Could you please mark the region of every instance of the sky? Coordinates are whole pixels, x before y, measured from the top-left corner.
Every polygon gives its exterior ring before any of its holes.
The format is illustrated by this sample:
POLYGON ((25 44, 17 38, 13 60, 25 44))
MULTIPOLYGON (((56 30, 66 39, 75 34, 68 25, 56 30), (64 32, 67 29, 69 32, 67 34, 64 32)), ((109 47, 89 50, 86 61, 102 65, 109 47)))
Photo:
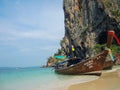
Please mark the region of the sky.
POLYGON ((23 67, 36 66, 40 66, 46 64, 48 58, 54 54, 60 47, 60 39, 61 41, 64 35, 64 17, 62 0, 0 0, 0 67, 23 67))

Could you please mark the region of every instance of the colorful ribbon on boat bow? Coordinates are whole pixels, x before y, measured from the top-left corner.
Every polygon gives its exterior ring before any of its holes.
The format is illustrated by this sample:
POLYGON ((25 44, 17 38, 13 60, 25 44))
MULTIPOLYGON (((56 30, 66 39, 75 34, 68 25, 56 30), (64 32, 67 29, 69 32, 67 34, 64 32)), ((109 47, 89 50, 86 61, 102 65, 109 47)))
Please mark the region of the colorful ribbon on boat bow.
POLYGON ((109 55, 111 58, 113 62, 114 60, 111 49, 110 49, 106 47, 106 51, 107 49, 109 51, 109 55))

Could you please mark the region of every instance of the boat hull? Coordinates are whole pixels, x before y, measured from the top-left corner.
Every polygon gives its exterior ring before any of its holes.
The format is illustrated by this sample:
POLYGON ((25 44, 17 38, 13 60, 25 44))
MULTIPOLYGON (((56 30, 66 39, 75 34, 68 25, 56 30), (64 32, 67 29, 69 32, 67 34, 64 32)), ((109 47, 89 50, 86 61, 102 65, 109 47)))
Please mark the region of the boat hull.
POLYGON ((89 73, 93 74, 99 71, 103 69, 104 64, 106 57, 108 53, 108 51, 106 50, 100 54, 96 55, 96 56, 82 61, 76 64, 72 65, 68 67, 59 68, 55 68, 55 72, 61 74, 76 75, 85 74, 89 74, 89 73), (93 71, 94 73, 92 73, 93 71))
POLYGON ((103 68, 103 70, 107 70, 112 69, 112 68, 114 64, 112 60, 108 61, 105 61, 103 68))

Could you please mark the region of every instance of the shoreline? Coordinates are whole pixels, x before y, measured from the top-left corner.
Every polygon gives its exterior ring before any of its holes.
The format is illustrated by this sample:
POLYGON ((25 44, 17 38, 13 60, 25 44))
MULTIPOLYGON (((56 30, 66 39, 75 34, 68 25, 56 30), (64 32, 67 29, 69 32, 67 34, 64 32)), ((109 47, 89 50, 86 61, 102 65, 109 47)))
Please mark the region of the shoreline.
POLYGON ((103 69, 102 74, 100 77, 100 78, 97 79, 92 81, 83 83, 75 84, 70 85, 66 90, 119 90, 120 88, 120 84, 119 86, 120 82, 120 66, 116 68, 114 68, 111 70, 106 70, 104 71, 103 69))

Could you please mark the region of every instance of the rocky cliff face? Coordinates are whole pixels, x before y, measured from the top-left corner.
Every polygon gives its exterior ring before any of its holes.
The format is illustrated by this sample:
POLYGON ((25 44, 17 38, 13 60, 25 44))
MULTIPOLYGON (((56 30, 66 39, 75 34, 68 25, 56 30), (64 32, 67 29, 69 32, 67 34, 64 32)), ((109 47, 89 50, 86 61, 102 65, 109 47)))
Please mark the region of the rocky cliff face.
POLYGON ((62 54, 70 55, 71 51, 71 45, 75 45, 73 46, 77 47, 77 52, 81 54, 79 54, 80 56, 78 57, 85 57, 92 56, 94 53, 93 49, 92 49, 96 43, 101 44, 102 44, 106 43, 107 39, 107 31, 110 30, 114 30, 119 38, 120 38, 120 0, 63 0, 63 7, 65 19, 64 18, 65 28, 65 35, 62 41, 61 42, 61 49, 63 53, 62 54), (78 47, 79 45, 79 49, 78 47))

